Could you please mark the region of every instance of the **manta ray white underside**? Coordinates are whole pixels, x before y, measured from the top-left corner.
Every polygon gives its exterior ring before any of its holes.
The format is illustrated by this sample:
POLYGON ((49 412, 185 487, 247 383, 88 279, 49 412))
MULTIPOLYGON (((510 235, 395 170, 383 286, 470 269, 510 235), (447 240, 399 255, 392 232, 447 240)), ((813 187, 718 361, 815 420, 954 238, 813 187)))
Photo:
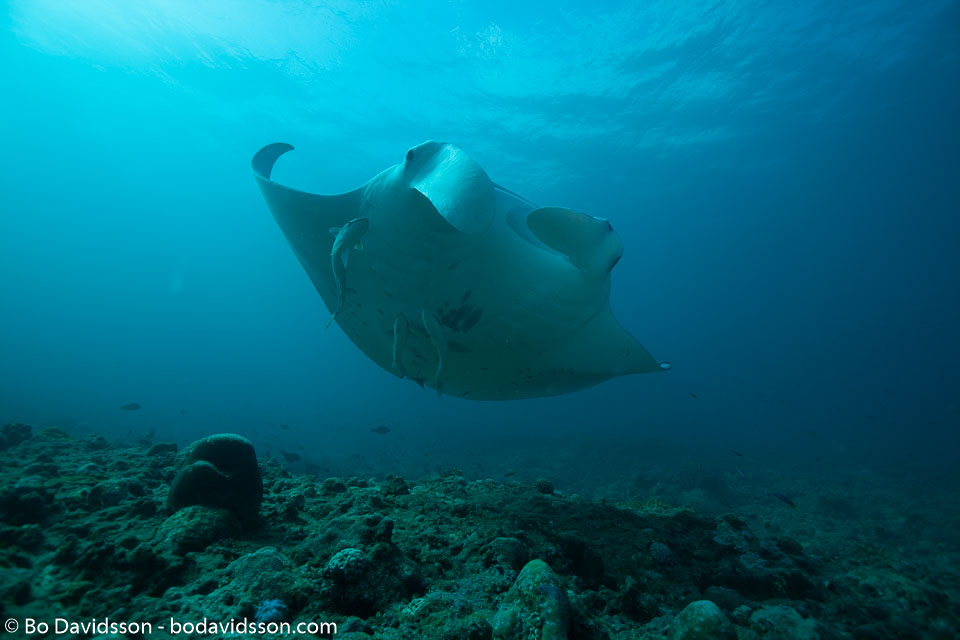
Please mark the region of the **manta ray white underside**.
POLYGON ((276 160, 294 147, 283 143, 267 145, 253 157, 252 167, 264 197, 293 250, 340 327, 363 352, 386 371, 454 396, 480 400, 528 398, 573 392, 619 375, 665 370, 670 365, 654 360, 644 347, 617 323, 609 307, 610 272, 622 254, 622 244, 608 221, 564 208, 537 206, 492 182, 482 168, 455 145, 428 141, 408 151, 403 161, 381 172, 362 187, 340 195, 314 195, 285 187, 269 179, 276 160))

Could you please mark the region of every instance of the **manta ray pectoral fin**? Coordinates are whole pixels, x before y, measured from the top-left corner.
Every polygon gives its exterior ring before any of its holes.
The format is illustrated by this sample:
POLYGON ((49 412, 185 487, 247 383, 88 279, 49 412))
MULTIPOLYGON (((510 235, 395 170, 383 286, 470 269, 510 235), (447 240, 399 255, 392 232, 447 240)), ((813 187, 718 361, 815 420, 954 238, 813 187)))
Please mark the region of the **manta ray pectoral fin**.
POLYGON ((333 226, 338 228, 359 215, 363 199, 364 187, 339 195, 317 195, 286 187, 271 180, 272 171, 278 158, 294 148, 285 143, 274 143, 264 147, 253 156, 252 167, 257 182, 272 213, 298 259, 329 308, 333 308, 336 303, 336 288, 330 269, 329 254, 331 241, 326 230, 333 226))
POLYGON ((409 150, 403 164, 403 176, 409 186, 422 194, 448 223, 459 231, 472 234, 484 231, 493 223, 496 210, 494 184, 483 169, 461 149, 449 143, 427 142, 409 150))
POLYGON ((606 275, 621 257, 623 250, 621 241, 607 220, 596 218, 574 210, 560 207, 543 207, 530 212, 526 218, 528 228, 543 243, 566 256, 571 262, 585 273, 599 275, 606 275))
POLYGON ((311 236, 319 239, 323 231, 333 226, 338 228, 357 216, 362 203, 363 188, 337 195, 317 195, 289 188, 272 181, 270 177, 275 163, 279 157, 293 149, 293 146, 285 143, 274 143, 264 147, 253 156, 252 165, 255 177, 271 210, 284 233, 292 243, 296 237, 311 236))
POLYGON ((563 345, 559 346, 552 355, 557 361, 569 364, 575 371, 601 376, 605 378, 621 375, 662 371, 671 368, 659 362, 628 332, 615 319, 609 305, 605 305, 586 323, 564 341, 563 345))

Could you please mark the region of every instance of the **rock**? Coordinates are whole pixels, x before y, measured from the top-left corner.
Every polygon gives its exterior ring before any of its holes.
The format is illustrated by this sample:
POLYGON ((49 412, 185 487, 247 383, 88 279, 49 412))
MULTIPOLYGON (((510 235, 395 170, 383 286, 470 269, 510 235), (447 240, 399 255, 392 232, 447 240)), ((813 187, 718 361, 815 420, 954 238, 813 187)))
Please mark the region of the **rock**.
POLYGON ((33 524, 27 524, 17 527, 9 527, 0 525, 0 548, 12 544, 28 550, 33 550, 39 548, 44 541, 44 534, 43 530, 39 525, 33 524))
POLYGON ((193 505, 179 510, 164 521, 159 528, 160 543, 170 547, 174 554, 183 555, 188 552, 203 550, 213 542, 238 535, 241 529, 239 522, 230 512, 224 509, 213 509, 198 505, 193 505))
POLYGON ((328 562, 322 573, 327 583, 327 593, 335 607, 344 614, 366 617, 372 613, 376 605, 373 586, 374 570, 373 564, 362 550, 354 548, 346 548, 333 555, 328 562))
POLYGON ((90 435, 85 442, 86 449, 92 451, 100 451, 108 449, 110 446, 109 442, 102 436, 98 435, 90 435))
POLYGON ((820 637, 816 630, 816 623, 814 619, 803 619, 797 611, 787 605, 763 606, 750 616, 749 623, 750 627, 762 636, 773 637, 784 640, 819 640, 820 637))
POLYGON ((32 426, 21 423, 14 423, 12 424, 5 424, 0 431, 8 447, 13 447, 32 437, 32 426))
POLYGON ((493 621, 493 632, 492 637, 496 640, 509 640, 532 637, 542 640, 566 640, 571 616, 571 607, 565 590, 560 580, 547 563, 539 559, 533 559, 525 565, 505 597, 493 621))
POLYGON ((321 486, 321 492, 323 495, 330 496, 346 492, 347 488, 346 484, 338 478, 327 478, 321 486))
POLYGON ((44 487, 45 481, 41 476, 27 476, 18 480, 13 487, 0 492, 0 522, 16 525, 42 523, 53 510, 54 495, 44 487))
POLYGON ((725 611, 732 611, 743 605, 743 599, 736 590, 728 588, 716 586, 710 586, 703 593, 704 599, 713 602, 725 611))
POLYGON ((629 576, 625 579, 619 595, 619 605, 623 611, 633 618, 642 621, 647 621, 653 618, 658 614, 660 607, 660 601, 652 594, 646 592, 634 577, 629 576))
POLYGON ((159 442, 151 446, 146 455, 154 456, 170 454, 176 454, 178 451, 178 445, 173 442, 159 442))
POLYGON ((539 478, 534 481, 533 485, 536 490, 541 493, 550 495, 554 493, 554 487, 550 480, 543 478, 539 478))
POLYGON ((528 553, 526 548, 520 540, 512 537, 498 537, 490 542, 489 549, 489 557, 491 562, 497 564, 505 565, 514 571, 520 571, 528 560, 528 553))
POLYGON ((605 572, 605 566, 602 558, 597 552, 590 548, 582 538, 574 532, 567 531, 559 534, 556 539, 557 545, 567 563, 567 567, 560 567, 561 572, 565 573, 567 569, 583 579, 589 587, 596 588, 602 583, 605 572))
POLYGON ((752 613, 752 609, 746 605, 741 605, 732 611, 731 618, 735 623, 744 626, 748 624, 749 618, 752 613))
POLYGON ((33 475, 40 475, 55 476, 59 475, 59 469, 57 465, 49 462, 35 462, 24 467, 22 473, 33 475))
POLYGON ((382 492, 386 495, 398 496, 401 495, 406 495, 410 494, 408 485, 404 479, 400 476, 388 475, 382 485, 382 492))
POLYGON ((660 542, 652 542, 649 548, 650 555, 654 562, 660 565, 667 565, 672 564, 675 560, 674 554, 668 546, 660 542))
POLYGON ((126 482, 122 480, 109 480, 98 484, 91 488, 87 496, 87 502, 89 509, 94 510, 115 506, 132 497, 126 482))
POLYGON ((172 484, 167 500, 167 509, 170 514, 188 506, 197 505, 230 510, 244 525, 251 525, 259 512, 263 491, 262 481, 253 445, 243 437, 232 434, 216 434, 193 443, 172 484))
POLYGON ((229 586, 254 600, 264 600, 264 606, 270 599, 290 597, 294 579, 292 563, 274 547, 263 547, 255 552, 242 556, 227 566, 226 573, 231 578, 229 586))
POLYGON ((725 615, 716 604, 707 600, 700 600, 688 604, 674 619, 670 626, 668 636, 668 640, 736 640, 736 633, 733 627, 725 615))

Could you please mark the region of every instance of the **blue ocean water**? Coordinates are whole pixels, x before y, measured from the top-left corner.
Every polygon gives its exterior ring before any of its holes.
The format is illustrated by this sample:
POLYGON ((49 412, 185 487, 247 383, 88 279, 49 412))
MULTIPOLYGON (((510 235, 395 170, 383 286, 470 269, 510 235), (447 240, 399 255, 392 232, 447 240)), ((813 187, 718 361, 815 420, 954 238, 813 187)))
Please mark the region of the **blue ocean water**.
POLYGON ((0 15, 0 140, 0 420, 124 438, 148 435, 185 444, 210 432, 240 432, 264 451, 291 451, 325 468, 372 474, 425 471, 452 464, 483 477, 507 457, 513 467, 555 460, 617 474, 654 448, 676 457, 745 454, 836 465, 923 466, 957 461, 960 243, 960 4, 954 1, 509 3, 53 1, 10 1, 0 15), (336 328, 322 332, 328 313, 263 202, 250 171, 250 156, 264 144, 283 140, 298 148, 275 168, 277 181, 318 193, 343 193, 402 159, 407 148, 430 139, 457 143, 482 165, 494 181, 538 203, 565 206, 610 219, 626 249, 613 273, 612 306, 620 322, 657 357, 675 365, 667 374, 627 376, 567 396, 501 403, 439 398, 376 367, 336 328))

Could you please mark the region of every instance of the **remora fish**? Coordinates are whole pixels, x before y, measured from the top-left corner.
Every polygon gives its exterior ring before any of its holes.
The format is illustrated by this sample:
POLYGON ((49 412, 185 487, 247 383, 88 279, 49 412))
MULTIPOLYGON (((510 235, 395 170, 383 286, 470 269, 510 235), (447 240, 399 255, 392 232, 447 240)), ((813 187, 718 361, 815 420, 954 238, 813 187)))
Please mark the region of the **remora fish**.
POLYGON ((369 228, 369 220, 365 218, 358 218, 350 221, 341 228, 331 227, 330 232, 335 238, 331 251, 331 264, 337 288, 337 305, 324 329, 326 330, 343 308, 346 294, 345 278, 347 261, 349 256, 350 249, 359 243, 369 228))
POLYGON ((404 314, 398 314, 394 323, 394 338, 392 356, 393 358, 392 367, 400 372, 401 378, 405 378, 407 374, 402 362, 402 354, 406 344, 409 334, 409 326, 404 314))
POLYGON ((440 396, 442 392, 441 387, 441 376, 443 371, 444 363, 448 350, 447 340, 439 323, 435 317, 425 311, 421 311, 421 318, 425 329, 438 354, 438 363, 436 368, 434 385, 437 391, 437 395, 440 396))

